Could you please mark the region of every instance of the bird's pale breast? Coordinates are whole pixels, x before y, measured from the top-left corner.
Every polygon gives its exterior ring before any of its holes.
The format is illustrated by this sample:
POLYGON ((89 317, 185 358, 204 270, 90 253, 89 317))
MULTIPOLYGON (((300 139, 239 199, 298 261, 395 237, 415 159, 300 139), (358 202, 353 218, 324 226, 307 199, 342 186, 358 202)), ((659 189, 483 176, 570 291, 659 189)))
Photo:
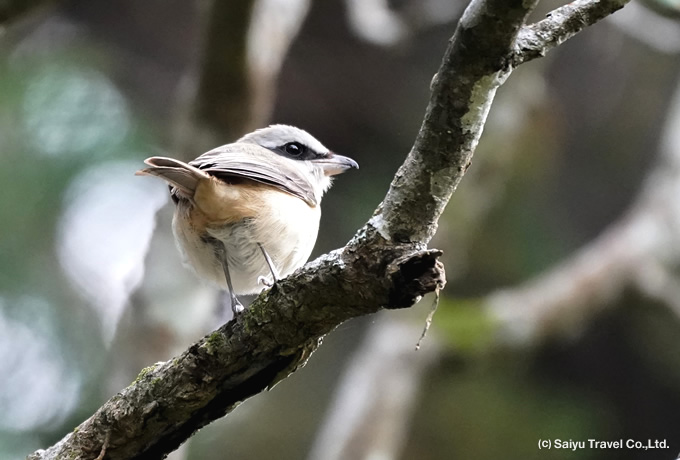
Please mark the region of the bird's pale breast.
POLYGON ((271 281, 270 271, 257 243, 267 242, 264 246, 282 277, 287 275, 306 262, 314 246, 318 231, 320 215, 320 207, 311 207, 301 199, 273 188, 258 184, 250 187, 235 187, 222 183, 211 184, 212 190, 204 194, 210 199, 202 199, 199 187, 194 200, 195 206, 187 201, 178 205, 173 222, 173 229, 184 260, 200 277, 205 278, 224 289, 227 287, 222 266, 215 250, 215 240, 222 242, 226 250, 233 287, 236 294, 258 293, 264 286, 258 283, 258 278, 262 276, 271 281))

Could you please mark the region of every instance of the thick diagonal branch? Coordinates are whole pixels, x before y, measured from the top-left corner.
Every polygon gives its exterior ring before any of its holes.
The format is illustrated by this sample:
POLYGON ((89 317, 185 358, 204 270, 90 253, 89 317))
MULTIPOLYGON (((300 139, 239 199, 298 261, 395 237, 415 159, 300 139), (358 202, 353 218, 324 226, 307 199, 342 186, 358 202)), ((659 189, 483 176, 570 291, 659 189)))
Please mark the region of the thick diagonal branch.
POLYGON ((413 245, 376 244, 376 236, 369 232, 356 238, 341 251, 335 251, 316 260, 261 295, 246 312, 192 346, 176 359, 145 369, 134 383, 115 396, 57 445, 44 452, 38 452, 30 458, 95 458, 108 436, 106 459, 162 458, 203 426, 229 412, 245 399, 272 386, 302 365, 317 346, 320 338, 345 320, 386 308, 410 307, 419 297, 443 286, 443 268, 438 261, 439 251, 421 249, 413 245))

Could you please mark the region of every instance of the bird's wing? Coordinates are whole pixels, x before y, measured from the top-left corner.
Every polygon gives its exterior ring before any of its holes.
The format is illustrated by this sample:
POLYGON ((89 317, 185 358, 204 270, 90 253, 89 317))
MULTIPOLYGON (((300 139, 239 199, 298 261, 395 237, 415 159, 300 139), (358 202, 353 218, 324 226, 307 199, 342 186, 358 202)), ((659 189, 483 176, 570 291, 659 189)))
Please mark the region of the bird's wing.
POLYGON ((239 143, 221 146, 204 154, 193 160, 189 164, 217 178, 226 179, 233 177, 243 178, 269 185, 303 200, 311 206, 316 206, 318 202, 313 186, 303 172, 294 165, 285 163, 290 161, 264 148, 254 144, 239 143))

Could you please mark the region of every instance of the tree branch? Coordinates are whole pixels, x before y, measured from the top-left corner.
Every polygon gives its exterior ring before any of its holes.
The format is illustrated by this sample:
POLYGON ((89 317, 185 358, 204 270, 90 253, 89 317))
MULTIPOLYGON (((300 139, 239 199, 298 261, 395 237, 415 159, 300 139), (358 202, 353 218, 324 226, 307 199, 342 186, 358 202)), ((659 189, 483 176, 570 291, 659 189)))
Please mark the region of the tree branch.
POLYGON ((247 36, 255 0, 238 0, 223 2, 213 0, 204 5, 202 17, 204 24, 200 59, 195 70, 196 75, 190 75, 179 94, 178 114, 175 130, 174 148, 180 152, 207 151, 217 143, 216 138, 236 138, 252 127, 253 95, 250 87, 247 55, 248 49, 247 36))
POLYGON ((266 123, 274 105, 276 80, 287 52, 307 14, 310 0, 291 0, 282 4, 265 0, 233 0, 228 2, 214 1, 208 2, 203 11, 205 26, 201 58, 195 76, 189 79, 183 94, 177 126, 176 150, 184 152, 207 151, 224 139, 233 139, 266 123))
POLYGON ((106 459, 144 458, 149 459, 162 458, 204 425, 224 415, 245 399, 273 385, 304 364, 324 335, 348 319, 375 312, 382 308, 403 308, 411 306, 419 297, 444 286, 444 274, 437 250, 427 250, 425 246, 436 230, 438 218, 469 165, 496 90, 512 70, 517 36, 536 1, 508 0, 474 0, 464 13, 433 81, 431 99, 418 137, 404 164, 398 171, 387 195, 373 217, 345 247, 315 260, 260 295, 246 312, 193 345, 179 357, 143 370, 137 380, 106 403, 91 417, 51 448, 34 453, 29 459, 96 458, 107 438, 106 459))
POLYGON ((512 71, 509 60, 517 34, 538 0, 528 1, 491 0, 472 2, 465 11, 451 40, 440 67, 432 82, 432 94, 424 120, 414 145, 405 162, 396 174, 386 198, 371 222, 386 239, 398 241, 419 241, 427 244, 436 231, 438 219, 470 164, 472 155, 481 135, 484 123, 497 89, 512 71))
POLYGON ((441 252, 433 250, 415 250, 409 245, 374 245, 375 235, 369 232, 356 238, 341 251, 335 251, 314 261, 262 294, 242 315, 201 340, 175 359, 143 370, 136 381, 113 398, 61 442, 47 451, 36 453, 32 458, 68 458, 100 451, 106 435, 111 433, 106 459, 140 458, 155 459, 171 452, 199 428, 229 412, 245 399, 272 386, 304 363, 310 354, 318 345, 320 338, 345 320, 376 311, 382 307, 399 308, 411 306, 416 298, 443 286, 443 270, 437 259, 441 252))
POLYGON ((547 337, 572 334, 573 330, 587 323, 617 298, 627 286, 636 288, 646 295, 661 301, 680 317, 680 304, 678 276, 672 272, 680 263, 680 253, 673 248, 680 248, 680 209, 677 198, 680 185, 680 86, 677 86, 670 106, 656 163, 648 175, 637 197, 626 213, 595 239, 568 258, 534 279, 514 288, 497 291, 484 299, 485 307, 497 326, 499 339, 504 342, 526 345, 539 342, 547 337))
POLYGON ((402 458, 401 452, 408 438, 408 428, 415 410, 422 383, 428 370, 439 354, 439 347, 431 344, 414 354, 414 339, 422 332, 422 325, 414 322, 408 322, 393 315, 382 317, 371 325, 361 345, 357 348, 337 386, 334 397, 308 456, 306 460, 334 460, 380 458, 402 458))
POLYGON ((576 0, 549 13, 545 19, 539 22, 521 28, 516 45, 517 50, 513 60, 513 66, 544 56, 551 50, 570 38, 585 28, 612 14, 631 0, 602 0, 598 1, 586 0, 576 0))

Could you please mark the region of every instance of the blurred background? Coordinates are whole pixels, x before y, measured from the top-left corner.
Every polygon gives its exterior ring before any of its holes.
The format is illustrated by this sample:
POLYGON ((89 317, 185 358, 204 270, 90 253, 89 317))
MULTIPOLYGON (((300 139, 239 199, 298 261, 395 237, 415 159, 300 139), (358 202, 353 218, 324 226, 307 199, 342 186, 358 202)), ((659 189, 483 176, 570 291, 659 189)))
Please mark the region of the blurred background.
MULTIPOLYGON (((472 165, 448 207, 431 247, 443 248, 448 280, 430 331, 419 351, 414 351, 434 299, 426 298, 410 311, 389 312, 348 322, 329 335, 304 369, 204 429, 171 456, 175 459, 574 459, 675 459, 680 449, 680 92, 680 28, 673 2, 635 2, 540 59, 521 66, 500 89, 472 165), (667 441, 668 450, 538 450, 538 439, 667 441)), ((344 245, 377 207, 416 136, 428 99, 430 82, 466 2, 443 0, 235 0, 228 2, 164 0, 69 0, 36 8, 5 22, 0 36, 0 459, 18 459, 58 441, 150 364, 169 359, 218 325, 220 294, 182 267, 170 231, 172 209, 162 182, 133 175, 147 156, 162 154, 187 160, 269 122, 290 123, 310 131, 331 149, 357 159, 362 169, 339 177, 324 201, 320 234, 313 257, 344 245)), ((535 15, 537 21, 560 3, 545 1, 535 15)))

